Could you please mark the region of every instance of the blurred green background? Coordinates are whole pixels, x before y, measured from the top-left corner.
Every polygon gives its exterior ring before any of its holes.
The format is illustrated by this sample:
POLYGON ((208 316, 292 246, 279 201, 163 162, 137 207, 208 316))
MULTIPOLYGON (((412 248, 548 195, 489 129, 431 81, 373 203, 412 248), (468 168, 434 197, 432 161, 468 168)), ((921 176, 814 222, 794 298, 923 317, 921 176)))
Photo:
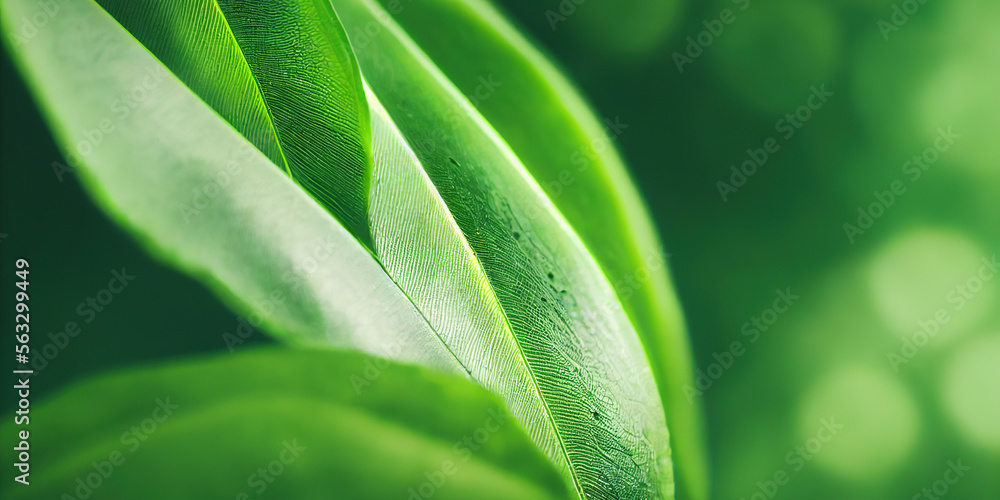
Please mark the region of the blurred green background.
MULTIPOLYGON (((706 406, 715 498, 862 499, 913 498, 1000 499, 1000 276, 987 265, 1000 251, 1000 3, 990 0, 716 0, 508 0, 499 3, 559 62, 603 117, 627 125, 615 139, 658 222, 688 321, 701 383, 690 392, 706 406)), ((238 319, 197 283, 153 261, 89 202, 73 174, 52 163, 62 161, 22 84, 4 54, 3 77, 1 266, 11 274, 16 257, 30 259, 33 342, 43 345, 75 320, 83 332, 55 353, 33 381, 35 400, 79 378, 115 367, 187 353, 226 349, 223 332, 234 332, 238 319), (136 278, 99 313, 78 310, 123 267, 136 278)), ((270 341, 258 331, 246 343, 270 341)), ((4 308, 11 304, 13 291, 4 289, 4 308)))

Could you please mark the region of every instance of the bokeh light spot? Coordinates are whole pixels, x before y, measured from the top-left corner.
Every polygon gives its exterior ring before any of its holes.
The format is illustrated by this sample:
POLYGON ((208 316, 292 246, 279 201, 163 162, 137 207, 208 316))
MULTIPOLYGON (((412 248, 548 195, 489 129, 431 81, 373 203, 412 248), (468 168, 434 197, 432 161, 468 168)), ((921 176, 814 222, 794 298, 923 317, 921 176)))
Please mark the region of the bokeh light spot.
POLYGON ((955 423, 962 435, 973 445, 984 446, 1000 452, 1000 389, 997 385, 1000 381, 1000 334, 986 338, 976 339, 966 344, 950 358, 945 369, 942 388, 942 397, 946 412, 955 423))
POLYGON ((1000 141, 996 138, 1000 127, 1000 32, 995 27, 995 20, 1000 18, 1000 5, 995 2, 978 2, 956 1, 949 5, 950 10, 942 29, 954 36, 948 37, 949 49, 947 58, 939 65, 933 66, 927 78, 918 89, 918 104, 920 123, 926 137, 939 127, 952 127, 962 136, 953 151, 957 164, 976 173, 997 176, 1000 172, 996 167, 1000 162, 1000 141))
MULTIPOLYGON (((947 339, 978 324, 995 304, 996 290, 1000 276, 984 279, 990 275, 988 267, 983 273, 984 259, 991 256, 962 234, 942 229, 921 228, 915 229, 896 237, 878 251, 872 261, 869 272, 869 283, 875 310, 895 335, 905 335, 918 331, 921 324, 933 320, 940 310, 946 310, 948 321, 939 328, 947 339)), ((938 337, 933 344, 944 344, 938 337)))
POLYGON ((812 455, 811 462, 842 478, 861 482, 875 480, 902 462, 914 446, 918 436, 920 424, 917 409, 908 391, 896 380, 883 371, 864 366, 853 366, 838 369, 810 388, 800 406, 798 425, 798 441, 804 443, 816 436, 825 419, 833 419, 844 427, 812 455))

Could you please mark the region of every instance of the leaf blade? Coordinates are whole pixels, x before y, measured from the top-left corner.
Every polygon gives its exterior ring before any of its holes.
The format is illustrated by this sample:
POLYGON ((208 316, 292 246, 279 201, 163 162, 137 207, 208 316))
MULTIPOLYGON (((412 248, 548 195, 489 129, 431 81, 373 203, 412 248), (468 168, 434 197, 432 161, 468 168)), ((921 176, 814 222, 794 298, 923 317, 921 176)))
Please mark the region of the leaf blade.
POLYGON ((549 413, 531 372, 523 363, 486 363, 484 354, 504 359, 521 360, 522 356, 504 312, 474 252, 451 217, 447 207, 411 149, 375 95, 366 88, 372 114, 373 148, 373 189, 370 213, 375 249, 387 272, 436 328, 442 339, 474 380, 504 397, 508 406, 539 445, 562 471, 568 472, 568 467, 549 413), (443 300, 432 288, 446 291, 449 299, 443 300))
MULTIPOLYGON (((549 405, 578 494, 602 498, 671 498, 673 485, 665 421, 652 378, 644 367, 642 349, 610 286, 586 250, 510 150, 375 2, 345 0, 334 2, 353 43, 364 76, 414 152, 482 266, 507 317, 530 370, 535 374, 543 398, 549 405), (419 91, 420 99, 409 97, 419 91)), ((419 304, 421 292, 434 296, 433 285, 404 291, 419 304)), ((552 449, 537 436, 533 436, 543 449, 552 449)), ((379 257, 386 263, 387 256, 380 248, 379 257)))
MULTIPOLYGON (((377 499, 407 495, 407 488, 420 488, 426 471, 440 471, 445 460, 455 468, 438 494, 443 498, 567 498, 563 484, 544 456, 539 453, 494 397, 460 377, 440 375, 421 368, 379 361, 380 373, 359 392, 351 377, 363 376, 373 360, 355 352, 268 348, 104 375, 76 384, 34 409, 33 416, 43 429, 31 443, 37 453, 31 490, 4 485, 4 493, 15 498, 58 497, 79 487, 73 480, 93 472, 92 462, 105 462, 116 450, 123 459, 94 491, 108 498, 206 498, 237 497, 258 468, 282 457, 285 472, 267 484, 268 495, 283 498, 346 498, 377 499), (487 437, 476 450, 464 446, 464 438, 486 432, 487 437), (138 423, 148 421, 141 437, 119 438, 138 423), (82 436, 89 436, 89 442, 71 445, 82 436), (56 418, 71 411, 76 418, 56 418), (107 403, 92 405, 96 398, 107 403)), ((13 419, 7 419, 1 428, 10 433, 13 419)), ((9 449, 2 454, 13 460, 9 449)))
MULTIPOLYGON (((634 320, 654 369, 670 425, 680 490, 686 491, 685 498, 700 500, 708 497, 708 476, 700 404, 684 395, 684 387, 694 387, 692 354, 680 305, 673 291, 663 251, 655 226, 613 143, 628 128, 614 117, 601 124, 576 89, 549 60, 489 3, 479 0, 432 0, 388 10, 406 31, 467 97, 507 142, 583 240, 613 284, 629 316, 634 320), (440 25, 463 27, 459 29, 439 29, 440 25)), ((389 6, 392 0, 379 0, 383 6, 389 6)))

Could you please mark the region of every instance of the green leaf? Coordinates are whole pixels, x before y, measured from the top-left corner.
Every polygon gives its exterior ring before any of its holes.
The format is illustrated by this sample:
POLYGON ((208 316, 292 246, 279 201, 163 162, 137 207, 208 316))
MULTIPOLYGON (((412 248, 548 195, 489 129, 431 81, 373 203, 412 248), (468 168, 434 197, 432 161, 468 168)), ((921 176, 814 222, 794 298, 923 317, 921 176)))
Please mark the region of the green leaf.
POLYGON ((278 165, 283 168, 366 245, 371 245, 366 215, 370 178, 370 155, 369 118, 357 65, 346 36, 328 0, 279 0, 267 2, 245 2, 234 0, 169 0, 137 3, 131 0, 97 0, 126 29, 196 93, 278 165))
MULTIPOLYGON (((350 37, 363 74, 373 91, 368 102, 380 101, 408 147, 406 164, 422 166, 429 182, 394 173, 379 175, 381 160, 376 152, 375 185, 406 184, 381 202, 373 196, 375 214, 388 213, 392 220, 372 223, 377 253, 387 271, 426 315, 454 296, 462 281, 482 283, 484 299, 475 296, 478 290, 469 291, 471 304, 487 300, 487 312, 501 310, 505 329, 482 336, 452 335, 443 327, 437 331, 476 380, 503 396, 537 442, 558 463, 568 463, 570 478, 581 497, 660 498, 672 496, 673 485, 667 433, 662 408, 639 340, 607 280, 581 242, 503 141, 374 1, 333 0, 350 37), (397 231, 382 238, 379 232, 415 222, 408 239, 397 231), (441 200, 421 192, 433 186, 441 200), (448 227, 461 232, 445 241, 448 227), (471 277, 457 279, 455 268, 471 277), (547 423, 534 413, 540 406, 547 423)), ((373 131, 377 152, 382 134, 373 131)))
POLYGON ((374 162, 372 204, 372 228, 376 250, 388 273, 424 313, 431 324, 438 325, 441 338, 464 364, 470 376, 485 386, 504 396, 509 406, 535 440, 558 465, 568 483, 572 482, 568 461, 545 400, 539 392, 533 371, 526 363, 522 349, 476 255, 469 246, 419 162, 374 94, 368 94, 372 112, 374 162))
MULTIPOLYGON (((31 410, 31 484, 27 487, 8 480, 2 485, 4 498, 63 498, 93 490, 93 498, 202 499, 267 497, 289 499, 403 499, 422 489, 440 499, 568 499, 563 481, 498 400, 479 387, 459 377, 439 375, 417 367, 400 365, 350 352, 308 351, 268 348, 104 375, 75 385, 31 410)), ((6 437, 17 435, 12 416, 0 428, 6 437)), ((12 445, 1 452, 7 465, 16 462, 12 445)))
MULTIPOLYGON (((246 316, 251 326, 263 326, 273 334, 296 343, 349 346, 455 372, 461 368, 424 319, 361 244, 251 144, 210 109, 92 1, 65 2, 43 31, 11 50, 63 150, 80 157, 76 172, 98 204, 160 258, 203 280, 246 316)), ((29 0, 12 0, 2 3, 5 33, 15 32, 10 23, 32 14, 36 5, 29 0)))
MULTIPOLYGON (((594 257, 503 140, 375 2, 337 0, 336 7, 351 35, 364 77, 371 84, 372 190, 368 207, 374 256, 294 185, 172 75, 165 75, 137 101, 135 112, 119 118, 81 158, 81 176, 102 205, 164 259, 201 278, 273 333, 295 342, 330 343, 464 373, 501 396, 538 447, 553 461, 578 498, 673 498, 672 466, 663 409, 637 333, 594 257)), ((53 126, 57 137, 68 150, 79 150, 109 103, 144 80, 143 67, 162 72, 162 66, 95 5, 85 1, 66 11, 64 29, 42 33, 15 53, 53 126)), ((15 0, 7 18, 18 19, 31 9, 28 0, 15 0)), ((229 123, 253 121, 237 115, 229 123)))
POLYGON ((435 0, 401 3, 396 0, 379 0, 406 32, 500 134, 584 242, 614 286, 644 344, 666 409, 682 498, 702 500, 708 496, 707 463, 698 401, 685 397, 684 386, 694 387, 691 351, 679 304, 670 282, 664 254, 650 216, 613 143, 620 134, 628 134, 627 124, 611 116, 602 123, 563 74, 488 2, 481 0, 435 0))

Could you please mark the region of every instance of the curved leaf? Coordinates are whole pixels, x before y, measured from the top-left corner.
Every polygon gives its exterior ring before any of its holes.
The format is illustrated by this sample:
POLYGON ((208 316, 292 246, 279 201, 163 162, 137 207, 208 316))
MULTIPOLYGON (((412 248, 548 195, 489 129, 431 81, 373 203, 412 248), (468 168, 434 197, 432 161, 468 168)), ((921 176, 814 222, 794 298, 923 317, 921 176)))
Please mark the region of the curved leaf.
MULTIPOLYGON (((637 335, 619 305, 612 288, 582 244, 506 145, 437 69, 374 1, 334 0, 335 5, 354 46, 363 75, 412 150, 447 209, 430 211, 452 215, 442 226, 456 225, 483 272, 487 294, 494 294, 513 335, 511 340, 495 332, 488 338, 505 346, 486 353, 515 349, 516 357, 487 355, 477 348, 462 349, 461 343, 482 340, 457 338, 449 347, 480 382, 501 394, 513 409, 518 404, 532 412, 536 390, 550 424, 536 428, 526 425, 534 440, 558 462, 566 461, 579 496, 594 498, 672 498, 673 484, 665 417, 637 335), (512 369, 510 363, 524 363, 530 384, 512 393, 503 389, 510 378, 491 379, 512 369), (559 442, 549 443, 553 428, 559 442), (471 359, 462 357, 462 350, 475 354, 471 359), (526 394, 532 402, 524 407, 526 394)), ((378 256, 392 277, 427 315, 430 306, 451 296, 432 269, 408 264, 414 252, 409 247, 396 252, 378 245, 378 256)), ((426 202, 426 195, 397 196, 384 210, 400 210, 398 218, 385 224, 372 223, 373 229, 413 222, 404 215, 423 211, 413 207, 426 202)), ((445 259, 439 267, 448 273, 459 264, 445 259)), ((384 241, 406 246, 406 240, 394 236, 384 241)), ((515 410, 515 414, 527 422, 539 421, 515 410)), ((447 343, 450 337, 438 328, 447 343)))
POLYGON ((475 253, 469 246, 415 155, 375 96, 368 94, 372 116, 373 156, 372 230, 376 251, 390 276, 411 298, 432 325, 438 325, 437 330, 449 348, 463 364, 471 377, 504 398, 508 406, 542 449, 554 460, 568 483, 572 483, 568 462, 545 401, 539 391, 533 373, 525 363, 520 346, 475 253))
MULTIPOLYGON (((350 346, 454 372, 461 369, 424 319, 363 246, 295 184, 170 73, 97 5, 90 0, 62 4, 60 13, 28 43, 13 48, 12 53, 33 90, 60 146, 83 159, 77 173, 99 205, 162 259, 202 279, 247 316, 248 322, 293 342, 350 346), (113 112, 122 95, 135 95, 141 89, 143 96, 125 116, 113 112)), ((3 1, 4 31, 12 33, 12 22, 32 13, 36 5, 30 0, 3 1)))
POLYGON ((627 126, 613 116, 600 123, 576 89, 538 49, 485 0, 435 0, 401 3, 395 0, 379 0, 398 23, 500 134, 578 234, 610 279, 629 317, 634 321, 657 379, 667 416, 682 498, 702 500, 708 496, 707 459, 704 449, 699 401, 686 397, 682 388, 694 386, 691 351, 679 303, 672 290, 665 259, 653 222, 613 143, 619 134, 627 133, 627 126))
MULTIPOLYGON (((95 498, 199 499, 270 497, 292 499, 365 499, 404 498, 429 483, 428 475, 443 483, 434 488, 434 498, 568 499, 562 479, 493 396, 463 378, 436 374, 423 369, 369 358, 357 353, 316 350, 308 351, 269 348, 105 375, 73 386, 32 410, 32 482, 27 488, 8 480, 2 485, 4 498, 62 498, 63 494, 80 496, 91 489, 95 498)), ((5 418, 0 430, 14 436, 13 418, 5 418)), ((1 452, 6 463, 15 463, 12 446, 1 452)))
POLYGON ((371 245, 366 215, 370 185, 370 124, 357 65, 346 36, 328 0, 285 0, 249 3, 235 0, 162 0, 138 3, 132 0, 98 0, 120 23, 174 73, 265 154, 285 170, 366 245, 371 245))

